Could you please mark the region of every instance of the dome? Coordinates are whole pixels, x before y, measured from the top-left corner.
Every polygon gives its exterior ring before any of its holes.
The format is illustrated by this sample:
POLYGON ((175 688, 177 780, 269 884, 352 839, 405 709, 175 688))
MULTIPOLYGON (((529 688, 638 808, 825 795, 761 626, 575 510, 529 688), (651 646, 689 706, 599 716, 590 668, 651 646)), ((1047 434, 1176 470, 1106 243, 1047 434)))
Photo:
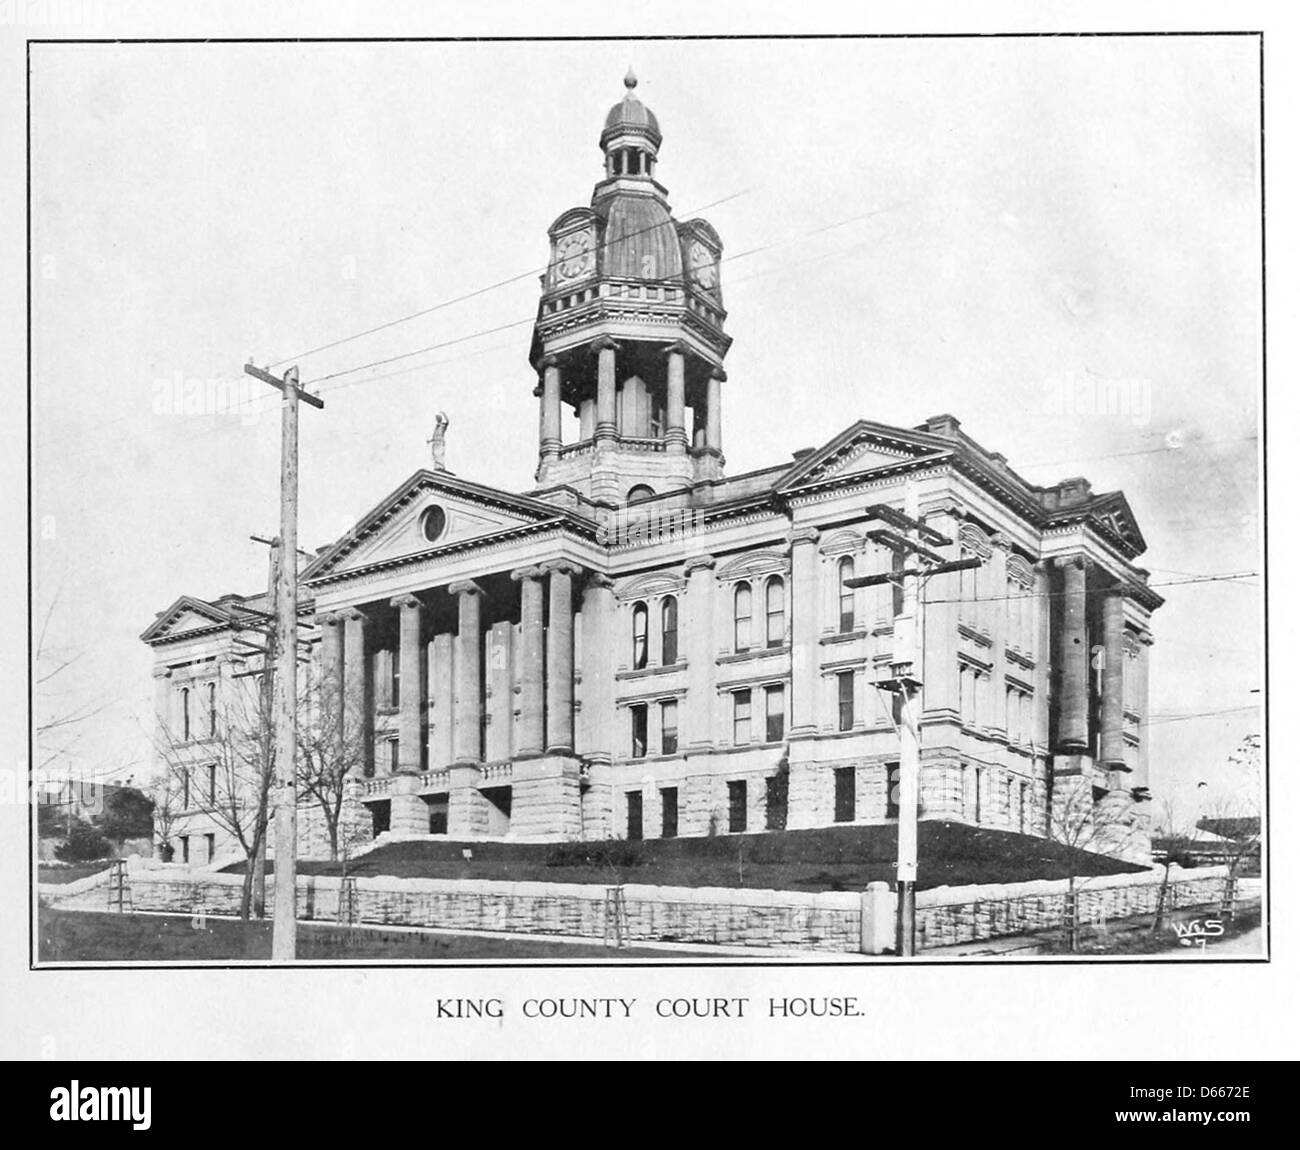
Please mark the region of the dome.
POLYGON ((609 203, 603 237, 602 272, 603 276, 658 280, 680 278, 682 274, 681 247, 676 228, 666 207, 661 200, 651 195, 616 195, 609 203))
POLYGON ((612 107, 608 113, 600 139, 601 148, 605 147, 610 140, 622 134, 635 134, 645 136, 656 150, 663 139, 656 116, 636 96, 634 90, 638 81, 630 68, 624 81, 627 91, 622 101, 612 107))

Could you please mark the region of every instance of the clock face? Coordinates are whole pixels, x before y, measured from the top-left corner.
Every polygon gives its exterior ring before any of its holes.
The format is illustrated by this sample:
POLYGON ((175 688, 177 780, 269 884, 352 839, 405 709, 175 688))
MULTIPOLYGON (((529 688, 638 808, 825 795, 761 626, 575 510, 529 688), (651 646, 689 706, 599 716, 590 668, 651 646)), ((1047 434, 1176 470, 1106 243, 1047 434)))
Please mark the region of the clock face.
POLYGON ((712 290, 716 288, 718 281, 718 271, 716 259, 709 249, 697 241, 692 246, 689 253, 689 259, 691 275, 695 283, 705 290, 712 290))
POLYGON ((563 238, 557 245, 555 268, 557 282, 564 282, 580 278, 591 272, 594 267, 594 241, 590 230, 572 234, 563 238))

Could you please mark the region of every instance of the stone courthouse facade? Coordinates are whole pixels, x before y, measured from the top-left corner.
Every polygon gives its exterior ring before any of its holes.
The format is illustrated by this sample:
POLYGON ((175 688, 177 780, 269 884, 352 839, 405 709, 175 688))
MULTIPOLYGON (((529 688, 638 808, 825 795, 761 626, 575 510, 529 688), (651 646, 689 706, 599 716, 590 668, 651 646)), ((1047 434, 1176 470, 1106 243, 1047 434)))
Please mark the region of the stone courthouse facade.
MULTIPOLYGON (((893 781, 900 746, 889 676, 899 592, 893 584, 853 588, 847 581, 903 567, 887 532, 891 510, 921 518, 935 554, 981 560, 979 567, 929 577, 923 593, 921 816, 1045 835, 1051 802, 1084 789, 1094 798, 1146 785, 1146 704, 1151 612, 1162 603, 1135 562, 1145 544, 1123 493, 1096 493, 1082 477, 1035 487, 943 414, 907 428, 860 420, 823 445, 748 474, 726 475, 722 424, 729 342, 720 270, 723 242, 706 220, 676 221, 657 176, 661 130, 628 81, 600 136, 605 168, 589 203, 555 219, 530 354, 540 418, 536 486, 521 495, 459 477, 435 464, 410 476, 299 573, 318 667, 369 748, 349 794, 374 833, 556 840, 688 836, 884 822, 896 817, 893 781), (563 440, 566 407, 578 436, 563 440)), ((159 709, 174 727, 182 690, 188 707, 226 689, 241 661, 235 639, 266 602, 234 596, 211 603, 183 597, 144 633, 155 651, 159 709)), ((189 741, 200 764, 205 736, 195 728, 189 741)))

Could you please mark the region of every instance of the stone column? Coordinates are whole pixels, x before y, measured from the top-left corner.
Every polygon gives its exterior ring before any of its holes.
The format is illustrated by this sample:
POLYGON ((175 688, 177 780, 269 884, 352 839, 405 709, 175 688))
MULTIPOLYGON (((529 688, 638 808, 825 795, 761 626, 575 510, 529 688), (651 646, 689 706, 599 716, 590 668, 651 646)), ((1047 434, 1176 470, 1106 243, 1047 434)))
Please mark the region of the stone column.
POLYGON ((593 347, 598 351, 597 406, 595 437, 598 442, 612 442, 617 438, 618 430, 616 408, 616 343, 606 336, 595 341, 593 347))
POLYGON ((1007 563, 1010 541, 1000 533, 992 537, 991 555, 988 561, 989 575, 985 585, 991 588, 984 593, 990 597, 986 605, 990 609, 986 617, 990 624, 991 649, 992 713, 991 727, 996 735, 1006 738, 1008 726, 1006 687, 1007 659, 1006 648, 1009 637, 1009 615, 1014 605, 1007 597, 1007 563))
POLYGON ((399 709, 398 722, 399 739, 398 772, 418 773, 423 765, 422 744, 421 637, 421 602, 414 596, 406 593, 391 600, 391 606, 399 610, 399 641, 400 697, 396 701, 399 709))
POLYGON ((454 763, 478 764, 481 759, 482 711, 480 598, 482 591, 478 584, 469 579, 451 584, 448 591, 458 598, 458 629, 455 660, 455 711, 453 749, 454 763))
POLYGON ((366 628, 369 618, 355 607, 340 612, 343 622, 343 715, 346 739, 362 747, 363 771, 374 771, 374 750, 370 733, 371 729, 367 675, 366 628))
MULTIPOLYGON (((960 572, 948 572, 932 576, 923 581, 918 594, 924 596, 924 649, 921 671, 923 682, 921 702, 923 723, 960 722, 960 679, 957 652, 959 645, 958 624, 961 589, 960 572)), ((926 525, 955 541, 961 526, 960 510, 951 505, 929 509, 925 516, 926 525)), ((944 557, 951 559, 960 558, 960 545, 954 542, 944 557)))
POLYGON ((792 613, 791 620, 792 650, 791 656, 790 739, 810 737, 816 732, 819 665, 818 651, 819 621, 817 616, 818 594, 817 578, 820 566, 817 548, 819 532, 813 527, 799 527, 791 535, 792 568, 789 607, 792 613))
POLYGON ((544 645, 542 569, 534 566, 511 571, 511 578, 520 584, 521 606, 521 637, 520 678, 517 688, 520 697, 517 753, 521 756, 540 755, 543 751, 544 661, 544 645))
POLYGON ((568 562, 554 562, 545 566, 549 576, 549 617, 547 630, 546 685, 546 751, 552 755, 572 755, 574 749, 573 726, 573 578, 580 570, 568 562))
POLYGON ((1149 720, 1149 675, 1150 653, 1154 641, 1150 633, 1144 631, 1139 636, 1139 651, 1134 672, 1137 676, 1136 691, 1136 705, 1141 725, 1138 730, 1140 740, 1133 773, 1130 782, 1135 787, 1148 785, 1149 773, 1149 753, 1150 747, 1147 724, 1149 720))
POLYGON ((557 358, 553 355, 548 355, 543 358, 542 398, 541 456, 552 459, 558 457, 562 445, 561 428, 561 420, 560 371, 557 358))
POLYGON ((453 583, 447 590, 458 598, 458 631, 455 642, 454 667, 454 692, 453 759, 449 769, 448 836, 464 838, 487 834, 488 822, 487 801, 478 790, 482 749, 482 674, 481 589, 477 583, 466 580, 453 583))
POLYGON ((341 762, 345 746, 342 704, 343 698, 342 668, 343 664, 343 619, 338 613, 322 613, 317 619, 322 631, 321 652, 320 721, 325 727, 330 746, 341 762))
POLYGON ((1102 625, 1105 661, 1102 677, 1102 692, 1100 714, 1100 755, 1102 768, 1107 771, 1125 771, 1129 770, 1124 753, 1123 724, 1123 701, 1125 666, 1125 653, 1123 647, 1124 625, 1124 593, 1118 589, 1108 593, 1103 600, 1103 621, 1102 625))
POLYGON ((1058 560, 1063 582, 1062 593, 1061 630, 1059 635, 1060 691, 1057 737, 1058 750, 1066 754, 1085 754, 1088 749, 1088 674, 1089 654, 1086 630, 1086 583, 1085 562, 1082 557, 1058 560))
POLYGON ((581 748, 588 761, 608 764, 612 756, 614 697, 613 662, 611 656, 614 640, 612 629, 614 617, 613 581, 598 573, 589 573, 583 590, 582 609, 583 653, 582 681, 583 691, 583 709, 590 744, 581 748))
POLYGON ((685 423, 685 345, 677 341, 666 349, 667 365, 667 402, 665 443, 668 453, 680 455, 685 453, 687 445, 687 435, 685 423))
POLYGON ((725 370, 720 367, 714 367, 710 375, 707 390, 707 403, 706 446, 721 453, 721 383, 725 382, 727 377, 725 370))
POLYGON ((1052 580, 1048 561, 1042 561, 1035 568, 1031 618, 1034 630, 1035 658, 1034 682, 1035 687, 1033 738, 1039 755, 1047 752, 1050 736, 1051 700, 1051 666, 1053 655, 1051 640, 1052 598, 1052 580))

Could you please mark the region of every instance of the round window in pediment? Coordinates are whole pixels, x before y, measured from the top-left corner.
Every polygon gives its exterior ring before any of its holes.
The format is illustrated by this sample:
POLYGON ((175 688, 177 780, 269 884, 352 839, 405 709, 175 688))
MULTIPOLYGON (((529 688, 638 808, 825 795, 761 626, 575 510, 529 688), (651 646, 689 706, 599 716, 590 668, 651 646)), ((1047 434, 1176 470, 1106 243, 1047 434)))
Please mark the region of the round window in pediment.
POLYGON ((437 542, 445 533, 447 525, 447 518, 445 510, 441 506, 434 505, 427 508, 421 516, 421 529, 426 540, 431 543, 437 542))

